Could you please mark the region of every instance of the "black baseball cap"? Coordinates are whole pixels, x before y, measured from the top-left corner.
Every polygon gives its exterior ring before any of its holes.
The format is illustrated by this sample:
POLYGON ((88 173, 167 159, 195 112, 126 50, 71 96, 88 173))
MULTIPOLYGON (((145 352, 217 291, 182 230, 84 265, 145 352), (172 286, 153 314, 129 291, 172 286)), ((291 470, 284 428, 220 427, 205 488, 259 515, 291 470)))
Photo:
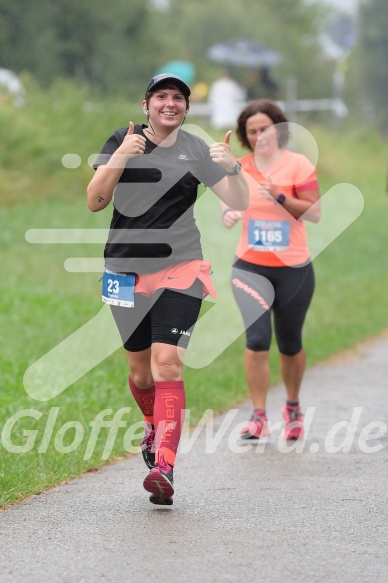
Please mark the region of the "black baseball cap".
POLYGON ((152 78, 146 89, 146 96, 148 92, 156 90, 160 85, 170 82, 177 87, 178 87, 185 97, 189 97, 191 93, 190 89, 186 83, 179 77, 173 74, 164 74, 157 75, 152 78))

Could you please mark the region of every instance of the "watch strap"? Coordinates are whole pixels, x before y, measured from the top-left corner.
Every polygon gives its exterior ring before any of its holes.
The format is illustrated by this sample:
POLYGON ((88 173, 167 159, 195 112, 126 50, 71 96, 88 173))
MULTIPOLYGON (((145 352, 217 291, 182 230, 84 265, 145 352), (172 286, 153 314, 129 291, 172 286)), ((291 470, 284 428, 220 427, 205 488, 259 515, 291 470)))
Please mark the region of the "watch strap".
POLYGON ((236 165, 233 171, 229 172, 225 170, 226 175, 230 176, 237 175, 241 172, 242 166, 241 168, 241 163, 237 161, 236 164, 236 165))

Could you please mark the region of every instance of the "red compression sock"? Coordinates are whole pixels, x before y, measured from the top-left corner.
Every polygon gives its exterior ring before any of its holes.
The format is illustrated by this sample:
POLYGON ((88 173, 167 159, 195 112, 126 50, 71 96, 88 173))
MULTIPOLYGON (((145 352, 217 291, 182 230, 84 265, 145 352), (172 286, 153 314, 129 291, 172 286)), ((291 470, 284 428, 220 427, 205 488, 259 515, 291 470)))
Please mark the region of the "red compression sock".
POLYGON ((156 432, 156 450, 163 453, 165 460, 169 465, 174 466, 176 454, 180 439, 182 429, 184 412, 186 404, 185 391, 183 381, 164 381, 155 383, 156 389, 154 411, 154 417, 156 432))
POLYGON ((154 425, 154 413, 155 391, 155 385, 147 389, 141 389, 137 387, 129 375, 128 381, 130 389, 135 400, 139 407, 142 412, 145 421, 153 425, 154 425))

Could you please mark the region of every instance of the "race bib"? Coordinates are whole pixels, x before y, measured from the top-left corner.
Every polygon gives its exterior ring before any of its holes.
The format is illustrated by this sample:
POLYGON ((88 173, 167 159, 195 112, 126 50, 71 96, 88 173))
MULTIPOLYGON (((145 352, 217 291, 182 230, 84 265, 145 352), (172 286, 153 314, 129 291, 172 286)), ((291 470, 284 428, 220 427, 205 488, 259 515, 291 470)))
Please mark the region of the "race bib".
POLYGON ((105 269, 102 280, 102 301, 108 304, 123 307, 134 307, 134 298, 135 276, 134 274, 125 274, 112 272, 105 269))
POLYGON ((290 240, 290 221, 273 221, 257 220, 251 219, 248 223, 248 244, 253 250, 260 251, 283 251, 288 248, 290 240))

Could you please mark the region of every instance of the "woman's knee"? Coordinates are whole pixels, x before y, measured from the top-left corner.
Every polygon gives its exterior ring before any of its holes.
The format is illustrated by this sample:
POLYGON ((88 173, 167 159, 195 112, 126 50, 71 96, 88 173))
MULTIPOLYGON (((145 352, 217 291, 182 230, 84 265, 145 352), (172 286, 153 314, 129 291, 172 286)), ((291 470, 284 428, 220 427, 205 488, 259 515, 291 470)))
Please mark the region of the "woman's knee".
POLYGON ((280 354, 291 357, 298 355, 301 351, 303 347, 300 339, 294 339, 296 340, 291 340, 284 342, 285 341, 281 342, 278 341, 278 346, 280 354))
POLYGON ((271 333, 270 329, 260 329, 256 326, 252 326, 246 330, 246 348, 254 352, 268 352, 270 348, 271 340, 271 333))
POLYGON ((183 370, 183 363, 179 356, 177 347, 172 345, 162 345, 164 346, 153 351, 152 358, 152 370, 153 376, 156 381, 174 380, 182 380, 183 370))
POLYGON ((132 366, 130 369, 130 376, 137 387, 141 389, 145 389, 149 388, 154 385, 154 380, 152 374, 151 367, 132 366))
POLYGON ((151 367, 151 350, 136 353, 127 351, 126 352, 131 377, 136 386, 141 389, 146 389, 150 387, 154 384, 151 367))
POLYGON ((140 389, 145 389, 149 388, 153 386, 154 382, 151 370, 147 371, 143 370, 138 370, 130 370, 130 375, 135 385, 140 389))

